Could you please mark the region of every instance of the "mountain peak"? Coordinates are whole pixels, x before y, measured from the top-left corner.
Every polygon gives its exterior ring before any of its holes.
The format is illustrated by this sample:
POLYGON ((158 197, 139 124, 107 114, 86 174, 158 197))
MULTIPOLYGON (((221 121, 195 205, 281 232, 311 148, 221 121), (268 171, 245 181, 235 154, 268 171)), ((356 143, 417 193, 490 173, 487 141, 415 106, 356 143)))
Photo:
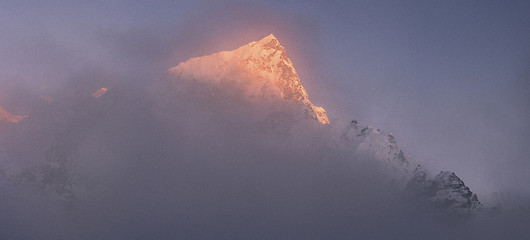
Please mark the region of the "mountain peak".
POLYGON ((406 191, 417 195, 420 200, 426 201, 434 206, 438 207, 451 213, 458 214, 477 214, 482 207, 482 205, 475 194, 473 193, 455 173, 447 171, 442 171, 432 179, 427 179, 425 171, 424 172, 419 165, 414 174, 414 177, 410 179, 406 187, 406 191))
POLYGON ((329 122, 325 110, 312 104, 309 99, 306 90, 301 84, 297 73, 283 46, 278 41, 273 34, 271 34, 256 42, 252 42, 231 51, 225 51, 202 57, 193 58, 174 67, 168 70, 168 74, 178 79, 194 79, 200 81, 225 82, 234 82, 241 83, 238 85, 244 87, 245 95, 253 97, 259 96, 267 98, 279 98, 291 101, 297 103, 302 103, 307 107, 308 113, 322 124, 328 124, 329 122))
POLYGON ((280 54, 285 52, 285 50, 278 40, 277 40, 273 34, 271 34, 267 36, 258 41, 259 42, 253 42, 249 44, 253 46, 255 44, 259 45, 262 48, 267 51, 279 51, 276 53, 280 53, 280 54))
POLYGON ((278 41, 274 35, 273 34, 269 34, 269 35, 265 37, 258 41, 260 43, 264 44, 268 43, 273 40, 274 40, 278 41))

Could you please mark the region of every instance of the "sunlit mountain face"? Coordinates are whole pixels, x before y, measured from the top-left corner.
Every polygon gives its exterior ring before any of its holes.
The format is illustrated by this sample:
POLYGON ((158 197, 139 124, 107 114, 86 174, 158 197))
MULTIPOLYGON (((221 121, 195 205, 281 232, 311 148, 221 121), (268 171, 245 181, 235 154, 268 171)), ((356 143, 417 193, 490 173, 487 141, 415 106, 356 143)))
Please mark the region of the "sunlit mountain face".
POLYGON ((310 101, 306 91, 302 85, 295 69, 285 50, 272 33, 261 40, 256 42, 252 42, 232 51, 226 51, 202 57, 193 58, 173 68, 169 69, 167 73, 173 78, 177 79, 195 79, 199 81, 210 81, 222 84, 234 83, 241 87, 242 93, 249 97, 255 97, 271 99, 280 98, 305 105, 310 116, 316 119, 323 124, 330 124, 324 108, 317 107, 310 101))

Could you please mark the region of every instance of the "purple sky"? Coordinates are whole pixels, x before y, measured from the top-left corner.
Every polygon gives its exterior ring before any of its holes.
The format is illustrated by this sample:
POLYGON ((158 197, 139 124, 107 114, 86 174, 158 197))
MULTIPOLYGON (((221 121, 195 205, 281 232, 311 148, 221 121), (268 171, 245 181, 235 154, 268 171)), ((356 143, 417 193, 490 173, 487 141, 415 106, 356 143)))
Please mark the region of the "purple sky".
POLYGON ((408 155, 435 171, 453 170, 473 189, 480 191, 509 188, 530 190, 530 147, 530 35, 530 3, 525 1, 312 1, 122 1, 88 1, 74 3, 70 1, 1 1, 0 10, 0 101, 18 114, 31 114, 33 105, 16 93, 40 95, 44 84, 49 92, 60 91, 61 87, 77 85, 80 80, 88 80, 91 84, 79 83, 79 87, 114 86, 124 83, 113 76, 127 76, 131 86, 141 86, 161 76, 165 70, 189 58, 231 49, 273 33, 287 50, 313 103, 326 109, 330 118, 355 118, 361 122, 392 133, 408 155), (5 87, 13 82, 17 91, 5 87))

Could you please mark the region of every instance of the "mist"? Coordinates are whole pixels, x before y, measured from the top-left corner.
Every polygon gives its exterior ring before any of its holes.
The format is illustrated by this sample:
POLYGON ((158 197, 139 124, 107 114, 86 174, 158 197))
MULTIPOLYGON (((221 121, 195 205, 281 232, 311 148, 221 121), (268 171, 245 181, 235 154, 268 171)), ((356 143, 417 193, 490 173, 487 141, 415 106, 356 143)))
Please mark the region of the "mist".
POLYGON ((74 184, 74 200, 57 199, 40 186, 0 178, 0 239, 176 239, 255 239, 288 238, 441 239, 466 237, 472 239, 523 239, 529 232, 523 225, 530 220, 528 175, 529 109, 528 43, 524 43, 528 18, 523 16, 528 4, 491 4, 469 11, 474 6, 444 5, 429 19, 433 7, 408 3, 397 9, 391 5, 379 6, 363 2, 326 4, 318 1, 262 4, 257 2, 161 1, 152 4, 96 1, 81 4, 53 1, 47 3, 8 1, 0 4, 0 56, 0 104, 12 113, 30 116, 19 124, 0 123, 0 155, 3 171, 20 173, 27 168, 38 173, 43 166, 55 166, 57 158, 65 167, 68 184, 74 184), (437 209, 419 208, 417 202, 391 186, 376 162, 350 155, 347 149, 328 149, 330 138, 327 128, 304 116, 302 106, 247 99, 237 95, 237 87, 184 83, 161 87, 165 70, 190 58, 232 49, 274 32, 286 48, 313 102, 326 108, 333 122, 355 119, 393 133, 408 156, 436 171, 445 170, 456 171, 475 193, 510 192, 512 201, 500 214, 472 219, 440 215, 437 209), (111 90, 97 100, 89 94, 103 87, 111 90), (465 28, 448 19, 452 16, 465 23, 465 28), (463 17, 469 12, 476 14, 472 19, 463 17), (479 45, 468 46, 480 38, 479 45), (494 49, 483 54, 482 49, 494 49))
POLYGON ((495 239, 499 236, 521 236, 528 214, 506 215, 474 219, 441 214, 436 208, 418 207, 419 203, 389 184, 390 180, 375 160, 357 158, 344 148, 330 148, 328 127, 304 115, 302 106, 258 99, 249 99, 238 95, 237 87, 185 81, 181 83, 154 85, 137 92, 123 93, 117 90, 97 99, 87 96, 72 104, 47 108, 27 121, 9 129, 11 143, 5 148, 7 156, 25 160, 24 166, 28 167, 63 161, 76 197, 72 200, 57 197, 29 181, 11 185, 9 180, 2 181, 2 236, 11 239, 51 238, 56 239, 172 239, 176 238, 237 239, 303 238, 308 239, 337 238, 413 238, 445 239, 460 236, 495 239), (58 120, 48 112, 64 112, 58 120), (485 234, 483 226, 489 227, 485 234))

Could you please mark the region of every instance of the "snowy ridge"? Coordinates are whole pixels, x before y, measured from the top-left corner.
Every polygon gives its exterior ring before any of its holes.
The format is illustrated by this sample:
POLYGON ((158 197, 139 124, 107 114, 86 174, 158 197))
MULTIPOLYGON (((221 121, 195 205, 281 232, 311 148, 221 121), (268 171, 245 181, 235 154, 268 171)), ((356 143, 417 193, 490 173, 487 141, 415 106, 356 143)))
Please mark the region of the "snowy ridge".
POLYGON ((392 179, 391 184, 402 190, 406 193, 413 195, 415 199, 442 210, 450 214, 469 215, 476 215, 483 207, 476 194, 473 193, 456 174, 448 171, 442 171, 433 178, 417 163, 413 160, 406 157, 404 152, 398 145, 393 135, 376 129, 369 125, 361 125, 355 120, 348 122, 339 120, 331 122, 330 129, 331 139, 335 139, 331 144, 330 149, 337 149, 337 146, 348 149, 351 155, 359 157, 361 159, 371 159, 377 161, 378 165, 383 167, 384 173, 392 179))
POLYGON ((427 175, 420 165, 414 170, 414 177, 409 182, 406 188, 407 191, 412 193, 417 196, 420 200, 426 201, 432 205, 433 205, 454 214, 475 214, 482 208, 482 204, 478 200, 477 195, 472 192, 456 174, 448 171, 442 171, 432 179, 427 179, 427 175))
POLYGON ((244 89, 244 94, 250 97, 279 98, 289 100, 298 103, 303 103, 313 118, 317 119, 320 123, 325 124, 329 123, 325 110, 323 108, 314 106, 309 99, 306 91, 301 84, 297 73, 284 48, 275 37, 271 34, 257 42, 252 42, 232 51, 225 51, 202 57, 193 58, 174 67, 168 70, 167 74, 174 79, 189 79, 201 81, 212 81, 220 83, 229 83, 234 82, 244 89))
POLYGON ((414 169, 417 164, 413 161, 406 158, 404 153, 398 146, 393 135, 376 129, 369 125, 361 125, 355 120, 347 122, 338 120, 333 122, 330 126, 332 134, 336 136, 337 140, 343 147, 351 149, 351 154, 362 159, 375 159, 380 165, 386 169, 386 174, 390 175, 396 185, 401 189, 405 187, 408 181, 412 178, 414 169))

